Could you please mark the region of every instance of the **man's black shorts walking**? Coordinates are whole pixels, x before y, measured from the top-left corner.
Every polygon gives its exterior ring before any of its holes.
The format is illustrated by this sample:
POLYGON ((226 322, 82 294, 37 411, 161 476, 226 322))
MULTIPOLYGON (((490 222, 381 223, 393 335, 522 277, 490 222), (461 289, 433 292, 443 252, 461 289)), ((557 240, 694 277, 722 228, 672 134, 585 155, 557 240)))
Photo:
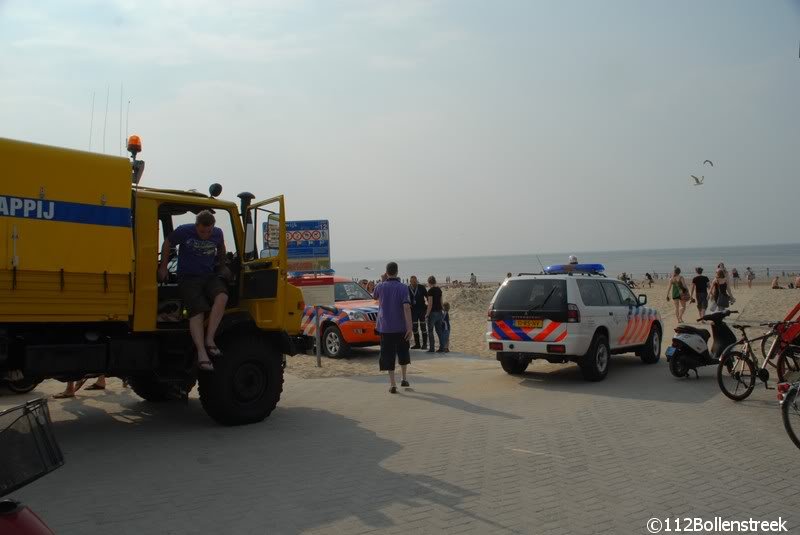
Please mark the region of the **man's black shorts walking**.
POLYGON ((381 333, 379 366, 381 371, 394 371, 396 360, 401 365, 408 365, 410 361, 409 343, 405 337, 405 333, 381 333))

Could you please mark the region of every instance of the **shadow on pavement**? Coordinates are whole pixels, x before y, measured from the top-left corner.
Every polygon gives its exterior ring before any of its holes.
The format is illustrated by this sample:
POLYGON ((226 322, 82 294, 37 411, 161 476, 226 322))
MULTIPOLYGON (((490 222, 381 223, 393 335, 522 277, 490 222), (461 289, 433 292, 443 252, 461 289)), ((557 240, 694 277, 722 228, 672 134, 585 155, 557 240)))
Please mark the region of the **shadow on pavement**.
POLYGON ((608 374, 604 380, 597 382, 585 381, 577 364, 564 364, 547 370, 537 371, 537 367, 544 367, 535 360, 525 373, 515 377, 522 379, 519 384, 531 388, 620 398, 685 403, 699 403, 704 402, 720 394, 715 375, 716 368, 712 366, 698 368, 699 379, 695 379, 694 373, 688 378, 679 379, 672 376, 664 359, 653 365, 644 365, 638 357, 631 355, 616 355, 611 358, 608 374))
POLYGON ((404 394, 414 399, 421 400, 448 407, 465 412, 475 414, 487 416, 500 417, 508 419, 523 419, 520 416, 513 414, 491 409, 465 401, 465 400, 438 393, 428 392, 410 391, 406 390, 404 394))
MULTIPOLYGON (((424 507, 443 516, 439 529, 445 529, 454 513, 478 521, 487 532, 512 533, 516 531, 471 513, 462 502, 476 493, 427 475, 396 472, 381 466, 403 448, 400 444, 380 437, 354 420, 328 411, 308 408, 279 408, 263 423, 238 427, 220 427, 207 418, 199 406, 187 408, 178 402, 154 405, 136 401, 132 395, 108 396, 123 405, 120 411, 112 413, 78 399, 67 402, 62 407, 78 419, 53 423, 67 461, 64 467, 16 494, 39 513, 56 532, 135 534, 149 533, 297 533, 355 519, 377 530, 403 524, 405 516, 424 507)), ((426 525, 436 527, 435 515, 426 525)), ((195 398, 188 404, 200 405, 195 398)))

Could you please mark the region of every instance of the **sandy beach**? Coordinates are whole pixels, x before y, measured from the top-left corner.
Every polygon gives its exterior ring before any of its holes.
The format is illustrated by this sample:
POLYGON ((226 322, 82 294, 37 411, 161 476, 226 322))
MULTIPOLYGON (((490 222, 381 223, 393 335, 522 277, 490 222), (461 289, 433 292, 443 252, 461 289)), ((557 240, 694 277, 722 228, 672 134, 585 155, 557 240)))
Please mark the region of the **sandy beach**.
MULTIPOLYGON (((451 304, 451 321, 452 329, 450 348, 452 352, 494 359, 494 353, 489 351, 485 342, 486 320, 488 305, 497 288, 496 284, 473 288, 445 288, 444 299, 451 304)), ((773 290, 767 281, 757 281, 749 290, 745 283, 733 290, 736 302, 732 309, 738 311, 728 321, 750 322, 755 323, 782 319, 800 300, 800 291, 791 289, 773 290)), ((288 358, 287 372, 303 378, 361 375, 380 375, 377 364, 378 348, 368 348, 354 351, 350 357, 339 359, 322 358, 322 368, 316 368, 316 357, 300 355, 288 358)), ((658 309, 664 322, 666 340, 662 345, 662 350, 668 346, 673 330, 677 325, 673 303, 666 300, 667 283, 664 279, 655 282, 652 288, 636 289, 635 293, 648 295, 648 306, 658 309)), ((686 323, 695 324, 698 317, 695 304, 689 304, 684 315, 686 323)), ((539 367, 554 366, 538 360, 533 366, 539 367)), ((414 357, 412 353, 411 373, 420 372, 413 367, 414 357)))

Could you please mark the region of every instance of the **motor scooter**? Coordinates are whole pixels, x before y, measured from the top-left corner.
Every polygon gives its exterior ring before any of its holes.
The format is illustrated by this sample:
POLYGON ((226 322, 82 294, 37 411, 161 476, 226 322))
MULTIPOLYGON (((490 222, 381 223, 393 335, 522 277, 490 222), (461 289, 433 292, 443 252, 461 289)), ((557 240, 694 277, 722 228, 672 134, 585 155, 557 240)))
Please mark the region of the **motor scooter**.
POLYGON ((723 320, 737 311, 727 310, 704 315, 699 321, 711 321, 711 334, 708 330, 687 325, 680 325, 675 328, 676 335, 672 338, 672 344, 665 352, 670 371, 675 377, 687 377, 690 371, 694 371, 697 378, 700 378, 696 368, 711 365, 718 365, 720 357, 726 348, 735 343, 737 339, 734 333, 723 320), (713 342, 709 350, 708 343, 713 333, 713 342))

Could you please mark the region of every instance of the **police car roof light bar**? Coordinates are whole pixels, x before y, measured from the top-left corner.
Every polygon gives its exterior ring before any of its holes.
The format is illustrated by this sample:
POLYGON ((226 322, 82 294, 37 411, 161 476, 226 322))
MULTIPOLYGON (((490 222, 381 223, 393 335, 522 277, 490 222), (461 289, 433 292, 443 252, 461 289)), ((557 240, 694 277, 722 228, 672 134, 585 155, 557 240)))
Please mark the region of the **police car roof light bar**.
POLYGON ((545 274, 569 274, 573 273, 590 274, 594 274, 601 275, 606 270, 602 264, 561 264, 559 265, 553 265, 545 267, 544 270, 545 274))

